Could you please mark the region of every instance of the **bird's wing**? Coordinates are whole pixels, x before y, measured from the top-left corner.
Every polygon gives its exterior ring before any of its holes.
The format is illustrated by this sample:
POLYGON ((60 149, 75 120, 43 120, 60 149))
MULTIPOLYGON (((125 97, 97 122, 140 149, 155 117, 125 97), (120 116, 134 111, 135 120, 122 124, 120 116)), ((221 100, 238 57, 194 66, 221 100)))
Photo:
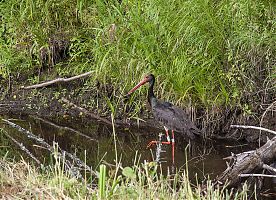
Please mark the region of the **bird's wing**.
POLYGON ((199 131, 191 121, 186 113, 181 109, 175 106, 171 105, 169 106, 165 104, 159 103, 154 107, 152 108, 153 114, 155 118, 169 128, 179 132, 186 133, 188 136, 193 137, 193 133, 195 133, 199 131))
POLYGON ((181 127, 186 128, 192 130, 196 130, 200 131, 198 129, 191 120, 189 115, 182 109, 179 108, 175 106, 172 106, 172 108, 174 111, 176 117, 179 118, 182 123, 181 127))

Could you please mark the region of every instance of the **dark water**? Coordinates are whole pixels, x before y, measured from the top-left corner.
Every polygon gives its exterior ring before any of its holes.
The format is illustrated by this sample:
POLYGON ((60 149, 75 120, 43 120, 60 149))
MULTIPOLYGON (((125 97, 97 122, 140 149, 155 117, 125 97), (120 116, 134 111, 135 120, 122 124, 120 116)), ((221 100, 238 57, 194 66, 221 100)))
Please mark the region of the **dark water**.
MULTIPOLYGON (((84 161, 86 157, 86 162, 95 169, 101 163, 115 164, 115 146, 112 126, 102 124, 92 121, 88 123, 75 119, 64 119, 52 121, 38 118, 34 116, 26 117, 20 117, 11 116, 2 118, 8 119, 42 138, 48 143, 52 145, 54 141, 58 143, 60 148, 68 152, 74 153, 84 161)), ((226 169, 224 158, 231 155, 231 152, 238 153, 253 149, 253 148, 241 143, 227 143, 223 141, 198 141, 189 143, 181 138, 176 133, 175 168, 180 169, 186 167, 187 162, 191 178, 196 175, 201 180, 208 176, 214 178, 226 169)), ((115 128, 116 136, 117 154, 121 161, 123 166, 132 166, 138 157, 140 163, 145 161, 153 161, 155 158, 155 152, 156 148, 146 149, 148 142, 158 139, 158 133, 161 131, 146 130, 135 127, 130 129, 115 128)), ((18 141, 23 143, 41 162, 49 162, 49 152, 34 141, 30 139, 16 129, 2 122, 0 122, 0 128, 2 128, 18 141)), ((161 155, 163 172, 172 166, 171 146, 167 145, 163 145, 164 152, 161 155)), ((15 144, 14 148, 24 154, 15 144)))
MULTIPOLYGON (((65 119, 54 121, 47 120, 36 117, 24 117, 18 118, 14 117, 9 117, 10 121, 16 124, 42 138, 48 143, 52 145, 54 141, 58 143, 61 149, 75 154, 80 158, 84 160, 86 153, 86 160, 89 165, 96 167, 102 161, 112 164, 115 164, 115 148, 113 130, 112 126, 102 124, 95 122, 85 123, 80 120, 65 119)), ((246 145, 240 144, 227 144, 221 141, 217 142, 213 141, 198 141, 191 143, 179 138, 176 132, 175 166, 178 168, 184 167, 188 161, 189 172, 196 173, 201 176, 208 174, 213 177, 225 170, 226 166, 223 158, 229 156, 231 152, 240 152, 248 149, 246 145)), ((155 147, 148 149, 147 144, 152 140, 157 140, 159 131, 145 130, 137 128, 130 129, 115 129, 116 137, 117 155, 121 159, 124 166, 133 165, 137 154, 140 158, 140 162, 155 160, 155 147)), ((30 139, 16 129, 2 122, 1 126, 13 137, 18 141, 23 143, 35 156, 41 160, 47 160, 48 154, 46 150, 38 146, 41 146, 30 139)), ((172 166, 171 145, 163 145, 162 150, 166 151, 161 154, 163 169, 172 166)), ((162 138, 165 140, 165 136, 162 138)))

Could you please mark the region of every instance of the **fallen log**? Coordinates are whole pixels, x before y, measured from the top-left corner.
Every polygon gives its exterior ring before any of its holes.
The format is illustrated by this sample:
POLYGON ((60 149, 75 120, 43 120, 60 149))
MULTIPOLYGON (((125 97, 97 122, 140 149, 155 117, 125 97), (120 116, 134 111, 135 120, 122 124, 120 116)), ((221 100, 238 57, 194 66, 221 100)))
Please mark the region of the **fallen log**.
MULTIPOLYGON (((270 140, 269 138, 264 145, 257 149, 253 151, 245 152, 238 154, 233 154, 226 159, 230 159, 232 163, 231 164, 227 163, 227 168, 220 176, 216 178, 216 182, 221 185, 227 184, 228 187, 232 187, 237 185, 242 179, 242 177, 248 177, 253 176, 257 176, 253 173, 257 173, 261 170, 270 168, 271 171, 273 169, 268 166, 274 163, 276 159, 276 137, 274 137, 270 140)), ((275 134, 275 131, 270 130, 262 128, 262 130, 275 134)), ((236 125, 235 127, 242 128, 248 128, 248 126, 240 126, 236 125)), ((252 127, 255 129, 257 127, 252 127)))

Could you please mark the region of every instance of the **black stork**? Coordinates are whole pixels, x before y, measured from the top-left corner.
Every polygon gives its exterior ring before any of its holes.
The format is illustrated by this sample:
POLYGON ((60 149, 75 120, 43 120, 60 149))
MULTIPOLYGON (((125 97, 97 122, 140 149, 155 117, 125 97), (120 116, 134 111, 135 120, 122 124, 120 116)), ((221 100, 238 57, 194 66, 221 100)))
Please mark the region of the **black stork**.
MULTIPOLYGON (((174 163, 174 154, 175 144, 174 135, 174 131, 181 133, 182 135, 191 139, 195 139, 195 136, 201 134, 201 132, 192 122, 189 118, 185 111, 180 108, 175 106, 168 102, 164 102, 157 99, 154 94, 153 88, 155 81, 155 76, 151 74, 144 77, 144 79, 139 82, 135 87, 128 92, 128 96, 144 84, 149 83, 148 96, 148 101, 151 107, 154 118, 162 124, 163 124, 166 132, 167 141, 161 142, 163 144, 172 144, 172 153, 173 165, 174 163), (172 139, 170 139, 169 130, 173 131, 172 132, 172 139)), ((159 141, 151 141, 147 147, 155 144, 159 141)))

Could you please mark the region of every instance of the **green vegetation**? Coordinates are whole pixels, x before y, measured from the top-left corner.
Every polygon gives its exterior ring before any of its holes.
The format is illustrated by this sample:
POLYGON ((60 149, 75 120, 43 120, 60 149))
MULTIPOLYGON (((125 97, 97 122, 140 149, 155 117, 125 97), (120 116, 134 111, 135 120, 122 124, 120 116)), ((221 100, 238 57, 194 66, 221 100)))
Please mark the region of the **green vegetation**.
MULTIPOLYGON (((122 106, 123 95, 147 73, 153 73, 157 78, 156 92, 158 97, 182 106, 192 101, 193 105, 207 108, 214 106, 241 106, 245 112, 251 113, 254 102, 261 102, 263 98, 274 99, 276 92, 276 1, 226 0, 222 1, 208 0, 146 0, 142 1, 126 0, 96 1, 78 0, 1 0, 0 5, 0 84, 9 90, 10 84, 17 90, 20 85, 29 85, 60 76, 70 76, 89 71, 95 72, 83 86, 84 90, 94 91, 98 89, 97 80, 106 87, 113 86, 109 95, 103 97, 105 106, 116 118, 117 110, 126 108, 122 106)), ((0 162, 0 194, 6 191, 15 198, 19 192, 23 198, 72 198, 79 199, 95 197, 119 199, 128 198, 152 199, 156 198, 169 199, 198 199, 203 198, 230 199, 230 192, 222 191, 211 186, 207 189, 207 195, 203 197, 199 185, 192 186, 185 171, 173 177, 165 177, 157 175, 155 165, 153 170, 146 165, 123 168, 116 164, 115 174, 107 175, 105 166, 101 166, 98 188, 93 189, 86 187, 92 182, 88 178, 84 183, 71 177, 58 165, 43 171, 23 161, 8 161, 3 158, 0 162)), ((129 100, 132 110, 131 117, 136 118, 144 101, 145 87, 129 100)), ((91 94, 91 101, 84 103, 94 108, 98 106, 100 100, 91 94)), ((57 100, 68 91, 63 88, 54 91, 53 98, 57 100)), ((245 188, 242 192, 231 197, 231 199, 245 199, 247 194, 245 188)), ((29 98, 41 96, 41 90, 32 90, 29 98)), ((43 104, 48 105, 48 97, 41 97, 43 104)), ((0 93, 5 90, 1 86, 0 93)), ((75 92, 80 96, 84 93, 75 92)))
POLYGON ((275 18, 276 2, 271 1, 229 0, 224 1, 204 0, 198 0, 184 1, 180 0, 162 1, 158 0, 132 1, 128 0, 118 1, 105 1, 65 0, 61 1, 51 0, 14 0, 0 2, 0 76, 5 79, 9 77, 25 77, 31 84, 46 79, 50 79, 56 76, 74 75, 91 70, 95 71, 88 85, 98 80, 104 83, 112 83, 119 95, 124 94, 131 87, 146 73, 150 72, 156 75, 159 86, 156 87, 158 96, 182 106, 190 99, 196 105, 207 107, 214 105, 227 105, 240 104, 240 99, 245 98, 263 89, 269 94, 275 93, 275 78, 276 22, 275 18))
MULTIPOLYGON (((154 0, 135 1, 127 0, 118 1, 54 0, 2 0, 0 4, 0 84, 8 88, 10 83, 16 89, 20 85, 29 85, 60 76, 70 76, 89 71, 95 72, 84 85, 84 89, 99 89, 96 85, 97 80, 106 87, 111 86, 111 98, 103 97, 104 103, 115 117, 119 109, 127 109, 122 104, 123 95, 147 73, 153 73, 157 76, 156 94, 161 98, 182 106, 188 102, 204 107, 237 105, 242 107, 244 111, 250 113, 254 102, 261 101, 263 95, 255 95, 264 90, 267 99, 272 99, 276 92, 276 33, 276 2, 271 1, 229 0, 222 1, 208 0, 172 0, 168 1, 154 0)), ((192 185, 187 174, 187 169, 172 176, 165 177, 157 172, 157 166, 150 163, 139 165, 135 163, 129 167, 122 167, 117 158, 115 170, 108 168, 104 165, 100 165, 99 178, 96 182, 93 177, 85 177, 84 181, 73 178, 65 171, 62 163, 58 162, 47 168, 39 168, 23 160, 19 161, 9 160, 6 153, 10 148, 10 143, 0 134, 2 147, 0 163, 0 195, 12 198, 20 197, 27 199, 35 198, 56 199, 64 198, 83 199, 87 198, 128 199, 246 199, 248 195, 246 186, 238 193, 216 188, 209 182, 204 196, 199 183, 192 185)), ((144 101, 145 87, 130 98, 132 112, 131 117, 136 118, 144 101)), ((54 91, 53 97, 57 100, 68 91, 63 88, 54 91)), ((99 100, 92 95, 91 102, 85 102, 88 106, 97 107, 99 100)), ((30 98, 41 96, 41 90, 32 90, 30 98)), ((47 98, 43 96, 43 104, 48 105, 47 98)))
POLYGON ((23 160, 17 162, 5 159, 0 159, 0 196, 7 198, 24 199, 221 199, 225 200, 230 199, 247 199, 247 188, 245 184, 242 191, 236 193, 228 191, 224 188, 220 189, 214 187, 209 180, 205 194, 199 184, 194 186, 189 180, 189 178, 185 171, 170 177, 165 177, 156 173, 157 166, 146 163, 140 166, 127 167, 123 168, 119 166, 114 170, 109 171, 110 176, 106 175, 106 167, 102 164, 100 171, 99 187, 92 186, 91 181, 94 177, 89 177, 82 182, 74 178, 70 177, 69 173, 65 173, 63 164, 59 162, 42 170, 23 160), (115 175, 112 171, 116 171, 115 175), (123 175, 116 175, 120 173, 123 175))

